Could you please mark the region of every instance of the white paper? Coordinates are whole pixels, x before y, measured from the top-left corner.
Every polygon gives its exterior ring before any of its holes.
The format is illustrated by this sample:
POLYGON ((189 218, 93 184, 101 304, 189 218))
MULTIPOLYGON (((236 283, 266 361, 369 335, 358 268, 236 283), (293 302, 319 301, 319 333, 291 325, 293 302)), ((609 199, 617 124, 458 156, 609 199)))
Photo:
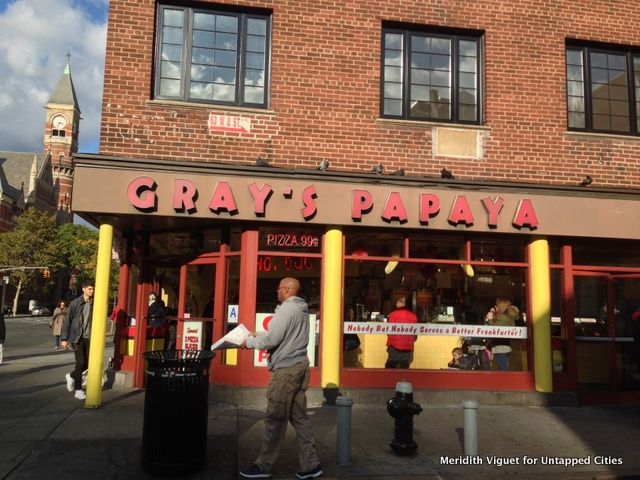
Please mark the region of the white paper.
POLYGON ((224 349, 237 348, 244 343, 250 334, 249 330, 242 324, 240 324, 216 342, 211 346, 211 350, 224 349))

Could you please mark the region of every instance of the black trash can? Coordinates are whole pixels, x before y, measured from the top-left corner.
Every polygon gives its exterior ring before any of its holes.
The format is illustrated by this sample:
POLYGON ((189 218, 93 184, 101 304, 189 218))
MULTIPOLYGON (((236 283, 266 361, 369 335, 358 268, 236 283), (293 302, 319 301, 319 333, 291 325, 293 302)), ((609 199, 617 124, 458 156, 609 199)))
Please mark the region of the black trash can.
POLYGON ((198 350, 177 350, 173 351, 150 351, 143 354, 147 362, 144 410, 142 457, 142 463, 150 471, 155 473, 172 474, 184 473, 196 470, 204 465, 206 454, 208 411, 208 397, 210 362, 215 355, 212 351, 198 350))

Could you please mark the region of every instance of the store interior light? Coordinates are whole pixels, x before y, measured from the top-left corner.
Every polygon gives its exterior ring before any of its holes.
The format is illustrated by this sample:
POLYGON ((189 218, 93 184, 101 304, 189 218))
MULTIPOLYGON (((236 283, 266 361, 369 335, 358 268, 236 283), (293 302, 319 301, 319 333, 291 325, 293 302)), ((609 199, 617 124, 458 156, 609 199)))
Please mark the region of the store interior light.
POLYGON ((388 275, 394 271, 398 265, 398 261, 393 260, 388 262, 384 270, 386 275, 387 274, 388 275))
POLYGON ((471 264, 461 264, 461 267, 466 275, 469 277, 474 277, 475 272, 471 264))

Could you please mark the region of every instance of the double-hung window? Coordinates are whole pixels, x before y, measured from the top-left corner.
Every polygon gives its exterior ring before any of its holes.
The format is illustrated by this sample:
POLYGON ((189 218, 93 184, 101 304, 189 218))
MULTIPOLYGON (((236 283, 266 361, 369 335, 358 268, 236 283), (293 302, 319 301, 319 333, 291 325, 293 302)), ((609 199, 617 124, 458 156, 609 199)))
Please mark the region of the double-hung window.
POLYGON ((381 116, 386 117, 414 120, 479 124, 481 120, 481 87, 480 83, 481 51, 481 39, 480 35, 442 33, 433 31, 419 31, 388 27, 382 29, 382 57, 381 116))
POLYGON ((160 5, 158 15, 155 76, 155 98, 221 104, 266 108, 268 103, 267 93, 270 40, 270 19, 269 15, 176 6, 160 5))
POLYGON ((605 133, 640 134, 640 50, 628 51, 618 47, 614 49, 576 45, 566 45, 566 56, 567 106, 568 127, 571 130, 599 132, 605 133))

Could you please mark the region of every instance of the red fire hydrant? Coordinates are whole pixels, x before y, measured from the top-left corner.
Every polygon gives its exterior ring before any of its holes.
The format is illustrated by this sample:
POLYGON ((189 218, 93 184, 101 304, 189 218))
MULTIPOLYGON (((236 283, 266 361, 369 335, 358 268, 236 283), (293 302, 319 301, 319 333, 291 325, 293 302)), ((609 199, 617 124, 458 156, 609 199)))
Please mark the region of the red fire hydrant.
POLYGON ((395 396, 387 401, 387 409, 389 414, 395 419, 394 436, 390 443, 390 445, 397 455, 407 455, 413 453, 417 449, 417 445, 413 438, 413 416, 422 412, 422 407, 413 401, 413 391, 411 383, 403 381, 397 383, 396 388, 395 396))

